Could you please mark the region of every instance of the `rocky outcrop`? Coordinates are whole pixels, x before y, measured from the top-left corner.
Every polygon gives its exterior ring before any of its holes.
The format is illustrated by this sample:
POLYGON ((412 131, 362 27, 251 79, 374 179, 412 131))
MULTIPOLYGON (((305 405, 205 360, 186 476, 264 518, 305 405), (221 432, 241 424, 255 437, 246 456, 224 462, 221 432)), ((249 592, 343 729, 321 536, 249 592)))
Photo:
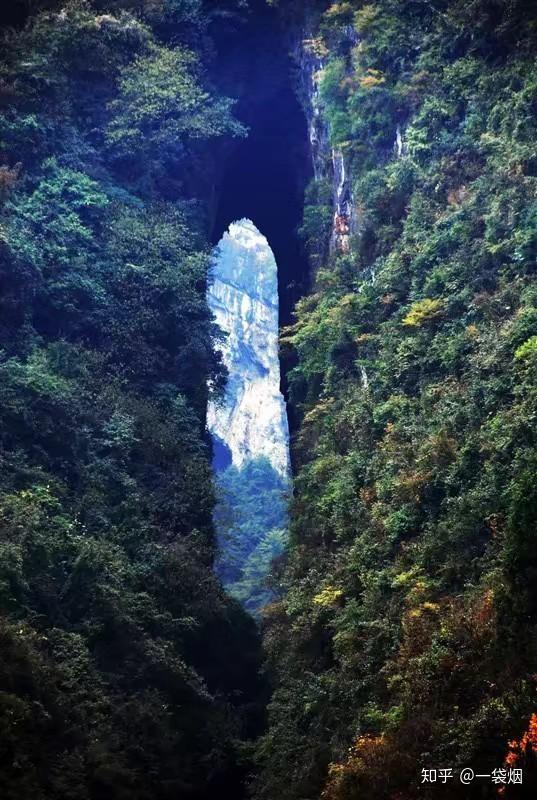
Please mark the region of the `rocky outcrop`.
MULTIPOLYGON (((330 242, 330 252, 348 252, 350 248, 350 236, 357 232, 357 217, 350 173, 344 152, 339 148, 332 146, 330 139, 330 129, 323 111, 320 89, 327 53, 322 39, 307 35, 302 41, 302 45, 298 55, 305 112, 307 120, 314 175, 316 180, 329 180, 332 186, 333 218, 330 242)), ((357 42, 357 34, 349 27, 346 34, 350 44, 354 46, 357 42)))
POLYGON ((288 443, 288 425, 284 400, 280 390, 280 371, 278 355, 278 294, 276 261, 266 239, 249 220, 244 219, 231 224, 218 246, 212 282, 209 292, 209 302, 219 326, 227 335, 222 350, 229 377, 224 398, 219 404, 211 403, 208 410, 208 426, 211 434, 226 445, 231 454, 232 463, 239 468, 251 458, 266 457, 280 475, 287 475, 289 468, 288 443))

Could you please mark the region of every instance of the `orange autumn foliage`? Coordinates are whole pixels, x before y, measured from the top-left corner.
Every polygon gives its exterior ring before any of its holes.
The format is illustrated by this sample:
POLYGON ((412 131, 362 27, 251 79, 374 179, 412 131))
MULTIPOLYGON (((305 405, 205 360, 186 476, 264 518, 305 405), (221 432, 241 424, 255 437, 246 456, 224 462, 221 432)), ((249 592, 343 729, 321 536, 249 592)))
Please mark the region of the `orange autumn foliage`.
POLYGON ((530 718, 528 728, 520 740, 510 740, 508 743, 508 751, 505 759, 505 763, 508 767, 512 768, 520 765, 525 756, 531 753, 537 756, 537 714, 533 713, 530 718))
POLYGON ((351 800, 363 786, 364 780, 367 781, 370 776, 379 775, 384 775, 389 757, 389 749, 387 739, 383 736, 363 735, 358 737, 349 749, 347 760, 343 763, 332 763, 329 768, 329 774, 328 781, 322 795, 323 800, 351 800))
MULTIPOLYGON (((530 718, 527 729, 519 740, 516 739, 508 741, 508 750, 504 760, 505 765, 507 769, 520 768, 526 768, 531 761, 537 759, 537 713, 533 713, 530 718)), ((499 786, 496 793, 502 798, 505 794, 505 786, 499 786)))
POLYGON ((496 622, 496 614, 494 600, 494 591, 488 588, 481 597, 479 602, 473 611, 472 616, 476 636, 483 635, 490 635, 489 630, 492 625, 496 622))
POLYGON ((408 752, 402 753, 391 735, 387 733, 378 735, 370 734, 363 734, 357 737, 349 748, 345 761, 330 764, 328 771, 328 779, 321 796, 321 800, 361 800, 366 797, 370 800, 405 800, 405 794, 401 793, 401 778, 415 773, 415 754, 408 752))

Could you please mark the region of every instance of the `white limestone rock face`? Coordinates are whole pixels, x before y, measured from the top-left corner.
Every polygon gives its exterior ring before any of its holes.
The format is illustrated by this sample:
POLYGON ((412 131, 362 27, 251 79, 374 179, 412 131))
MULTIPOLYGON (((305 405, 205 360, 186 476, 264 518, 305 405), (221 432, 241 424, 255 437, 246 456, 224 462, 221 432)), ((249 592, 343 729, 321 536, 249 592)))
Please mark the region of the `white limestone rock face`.
POLYGON ((209 303, 219 326, 228 336, 221 350, 230 375, 222 404, 210 403, 208 411, 208 426, 211 433, 227 445, 231 453, 232 463, 239 469, 246 460, 265 456, 280 474, 287 475, 289 470, 288 442, 289 436, 285 404, 280 389, 280 373, 278 353, 278 301, 277 268, 274 256, 266 239, 250 220, 244 219, 231 224, 217 248, 213 282, 209 290, 209 303))

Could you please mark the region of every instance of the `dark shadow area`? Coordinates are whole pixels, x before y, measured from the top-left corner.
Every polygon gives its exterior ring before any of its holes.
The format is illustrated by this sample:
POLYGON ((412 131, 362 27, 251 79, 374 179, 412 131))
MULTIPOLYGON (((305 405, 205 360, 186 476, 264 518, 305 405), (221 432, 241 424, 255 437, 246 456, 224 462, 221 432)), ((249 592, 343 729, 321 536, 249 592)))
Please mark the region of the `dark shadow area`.
POLYGON ((212 465, 214 472, 218 473, 230 467, 232 463, 232 456, 231 451, 227 444, 224 442, 214 434, 212 436, 212 448, 213 454, 212 465))
POLYGON ((294 90, 293 61, 290 55, 291 43, 280 27, 277 12, 262 2, 253 2, 248 16, 241 22, 218 23, 218 30, 211 30, 217 45, 217 72, 219 62, 226 77, 228 93, 240 99, 234 112, 249 129, 249 137, 234 141, 225 159, 216 189, 216 203, 213 240, 216 244, 232 221, 245 217, 251 219, 268 240, 276 258, 278 271, 281 324, 289 323, 294 303, 304 294, 308 277, 307 262, 297 234, 302 217, 304 188, 311 175, 311 167, 306 119, 294 90))
POLYGON ((23 26, 28 16, 28 12, 26 4, 21 0, 3 0, 0 3, 0 28, 12 27, 19 28, 23 26))

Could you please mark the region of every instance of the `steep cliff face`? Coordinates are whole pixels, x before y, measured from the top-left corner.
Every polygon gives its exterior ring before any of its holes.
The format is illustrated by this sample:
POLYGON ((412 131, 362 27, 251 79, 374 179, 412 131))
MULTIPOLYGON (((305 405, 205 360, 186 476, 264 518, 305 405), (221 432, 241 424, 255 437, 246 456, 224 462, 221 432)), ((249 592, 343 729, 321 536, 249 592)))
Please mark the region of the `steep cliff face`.
POLYGON ((261 772, 256 783, 256 800, 379 800, 436 798, 439 787, 425 785, 422 771, 442 765, 453 769, 449 798, 537 796, 537 740, 535 736, 536 594, 536 480, 537 361, 535 91, 535 10, 522 0, 507 3, 455 0, 443 3, 379 0, 374 3, 333 3, 312 19, 301 60, 316 181, 307 190, 303 229, 315 272, 313 291, 297 305, 296 320, 283 337, 296 362, 288 376, 290 400, 298 421, 293 454, 294 482, 290 544, 280 576, 282 599, 271 606, 264 639, 275 687, 268 713, 269 727, 259 746, 261 772), (524 773, 524 787, 496 786, 485 778, 515 768, 524 773), (464 766, 476 771, 472 788, 458 782, 464 766), (349 235, 355 214, 358 235, 349 235))
MULTIPOLYGON (((308 125, 308 132, 314 178, 317 182, 322 181, 329 182, 331 189, 331 219, 330 234, 328 239, 330 252, 350 252, 350 237, 358 231, 356 206, 352 188, 352 178, 343 147, 333 145, 332 140, 330 123, 325 112, 322 87, 325 80, 329 53, 322 39, 307 31, 298 52, 304 107, 308 125)), ((358 46, 358 36, 352 26, 346 26, 341 34, 347 49, 358 46)))
MULTIPOLYGON (((305 188, 312 175, 307 126, 304 110, 295 90, 294 79, 296 66, 290 52, 299 38, 298 5, 294 5, 293 21, 282 19, 282 5, 268 3, 264 0, 250 0, 239 4, 244 12, 239 25, 237 17, 215 18, 214 25, 218 55, 215 67, 219 75, 228 76, 221 90, 239 99, 233 112, 248 129, 248 136, 232 141, 229 154, 220 160, 215 186, 215 215, 212 230, 213 243, 217 243, 233 221, 249 218, 267 238, 278 265, 280 326, 289 324, 295 303, 306 291, 309 273, 308 265, 297 230, 301 223, 305 188)), ((285 13, 292 12, 285 3, 285 13)))
POLYGON ((229 373, 229 378, 224 400, 221 404, 210 403, 208 414, 209 431, 229 448, 233 465, 240 468, 248 459, 266 457, 279 475, 286 475, 289 467, 288 448, 288 427, 284 400, 280 390, 280 372, 278 356, 278 303, 277 270, 275 259, 266 239, 248 219, 232 223, 218 247, 213 281, 209 294, 209 303, 219 326, 226 335, 222 350, 229 373))
POLYGON ((255 733, 259 640, 252 621, 224 593, 214 574, 213 483, 205 437, 206 388, 223 377, 213 350, 215 329, 206 299, 207 258, 205 180, 226 138, 238 130, 228 102, 209 82, 206 8, 200 3, 157 3, 117 0, 75 3, 52 0, 0 3, 0 19, 22 27, 1 33, 0 282, 0 722, 0 798, 102 798, 207 800, 216 796, 242 798, 246 764, 237 740, 255 733))

